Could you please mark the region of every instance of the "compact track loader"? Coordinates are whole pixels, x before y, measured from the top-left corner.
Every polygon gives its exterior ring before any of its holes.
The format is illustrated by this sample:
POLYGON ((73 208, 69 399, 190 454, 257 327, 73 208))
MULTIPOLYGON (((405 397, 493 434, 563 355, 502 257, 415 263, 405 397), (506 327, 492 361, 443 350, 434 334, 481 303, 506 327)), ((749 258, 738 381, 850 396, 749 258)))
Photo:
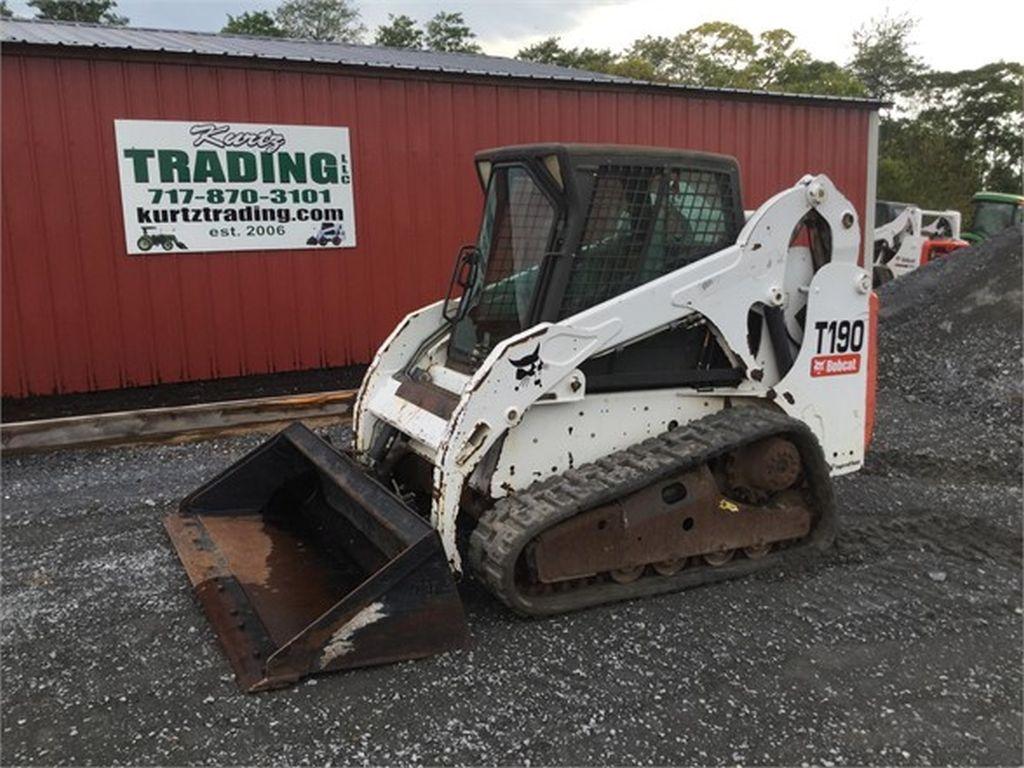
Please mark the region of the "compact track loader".
POLYGON ((829 546, 836 526, 831 477, 860 469, 873 415, 874 313, 871 275, 858 262, 860 228, 854 207, 825 176, 806 176, 744 218, 736 160, 712 154, 631 147, 549 144, 482 151, 475 162, 486 198, 478 241, 461 249, 446 298, 407 315, 382 345, 368 370, 355 403, 352 445, 333 447, 295 423, 184 500, 166 527, 245 690, 282 686, 306 674, 433 654, 465 643, 466 628, 453 576, 469 571, 512 609, 527 616, 541 616, 738 577, 829 546))

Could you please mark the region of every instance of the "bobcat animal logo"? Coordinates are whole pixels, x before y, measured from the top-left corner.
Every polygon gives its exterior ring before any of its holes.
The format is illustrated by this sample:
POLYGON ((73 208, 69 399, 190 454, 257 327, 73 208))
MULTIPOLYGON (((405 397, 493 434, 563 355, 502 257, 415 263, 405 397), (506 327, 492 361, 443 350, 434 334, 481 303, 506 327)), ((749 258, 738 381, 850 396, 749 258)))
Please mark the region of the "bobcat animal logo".
POLYGON ((516 379, 519 380, 533 376, 543 369, 543 363, 540 359, 539 348, 539 342, 533 352, 519 359, 510 359, 511 364, 516 367, 516 379))

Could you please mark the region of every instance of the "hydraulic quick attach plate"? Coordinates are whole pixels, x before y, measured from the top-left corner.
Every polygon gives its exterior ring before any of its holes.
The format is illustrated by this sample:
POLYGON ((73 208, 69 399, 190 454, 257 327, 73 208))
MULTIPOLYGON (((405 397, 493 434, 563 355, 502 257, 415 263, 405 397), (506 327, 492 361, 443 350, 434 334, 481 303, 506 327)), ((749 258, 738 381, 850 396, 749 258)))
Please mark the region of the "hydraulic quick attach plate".
POLYGON ((310 674, 427 656, 466 645, 467 635, 462 606, 437 534, 429 525, 346 455, 338 452, 300 424, 292 424, 184 500, 178 512, 165 519, 165 526, 197 595, 233 667, 240 687, 249 692, 284 686, 310 674))

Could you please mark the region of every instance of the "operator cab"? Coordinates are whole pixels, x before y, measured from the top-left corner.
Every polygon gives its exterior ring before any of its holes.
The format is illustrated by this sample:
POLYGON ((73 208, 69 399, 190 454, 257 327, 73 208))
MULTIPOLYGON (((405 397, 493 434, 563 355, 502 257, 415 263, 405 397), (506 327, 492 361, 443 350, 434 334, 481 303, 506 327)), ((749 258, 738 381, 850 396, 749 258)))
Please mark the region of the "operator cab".
MULTIPOLYGON (((474 372, 498 343, 540 322, 558 322, 734 244, 745 221, 740 192, 739 166, 733 157, 655 148, 540 143, 478 152, 475 165, 486 197, 477 244, 462 249, 445 310, 452 327, 447 352, 447 366, 468 373, 474 372)), ((587 361, 588 391, 701 383, 711 385, 739 381, 743 373, 734 369, 705 326, 670 328, 622 350, 587 361)))

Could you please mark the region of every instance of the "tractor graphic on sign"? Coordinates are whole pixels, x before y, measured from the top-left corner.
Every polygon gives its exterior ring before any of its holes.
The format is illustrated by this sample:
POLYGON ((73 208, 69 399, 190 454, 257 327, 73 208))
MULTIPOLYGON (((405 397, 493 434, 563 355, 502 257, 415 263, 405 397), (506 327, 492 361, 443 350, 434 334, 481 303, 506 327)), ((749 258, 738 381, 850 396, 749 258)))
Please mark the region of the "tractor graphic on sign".
POLYGON ((157 233, 153 233, 154 227, 142 226, 143 234, 138 238, 137 245, 141 251, 146 252, 157 246, 161 247, 166 251, 170 251, 176 246, 183 250, 187 250, 187 246, 176 238, 175 234, 157 233))

